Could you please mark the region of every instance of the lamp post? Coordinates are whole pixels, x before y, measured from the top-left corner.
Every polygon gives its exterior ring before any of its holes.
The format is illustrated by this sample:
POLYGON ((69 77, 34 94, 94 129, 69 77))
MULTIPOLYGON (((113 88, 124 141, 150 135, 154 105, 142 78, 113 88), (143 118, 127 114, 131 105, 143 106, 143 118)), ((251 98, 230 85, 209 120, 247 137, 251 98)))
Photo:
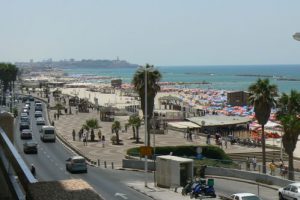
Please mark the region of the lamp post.
MULTIPOLYGON (((149 144, 148 143, 147 126, 147 120, 148 116, 146 115, 148 115, 147 110, 147 68, 145 68, 145 81, 144 79, 145 89, 145 114, 144 118, 145 116, 144 122, 145 120, 145 145, 149 144)), ((147 176, 148 166, 147 155, 145 155, 145 187, 147 187, 147 176)))

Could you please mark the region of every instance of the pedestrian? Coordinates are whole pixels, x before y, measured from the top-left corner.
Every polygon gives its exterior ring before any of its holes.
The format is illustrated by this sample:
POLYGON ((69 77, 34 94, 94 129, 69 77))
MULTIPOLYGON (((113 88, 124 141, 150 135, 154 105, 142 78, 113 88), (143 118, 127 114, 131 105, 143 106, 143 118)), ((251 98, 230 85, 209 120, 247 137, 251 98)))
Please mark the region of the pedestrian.
POLYGON ((246 162, 246 170, 250 170, 250 159, 251 158, 247 157, 246 162))
POLYGON ((54 113, 54 120, 56 120, 56 113, 54 113))
POLYGON ((80 129, 78 133, 78 138, 80 142, 81 140, 82 134, 81 129, 80 129))
POLYGON ((84 132, 82 136, 83 138, 83 142, 84 146, 87 146, 87 134, 84 132))
POLYGON ((74 128, 72 132, 73 140, 74 142, 75 140, 75 133, 76 135, 74 128))
POLYGON ((105 137, 106 136, 102 135, 102 140, 101 138, 102 144, 103 149, 105 146, 105 137))
POLYGON ((227 150, 228 144, 228 138, 226 136, 225 141, 225 147, 227 150))
POLYGON ((75 113, 78 114, 78 107, 76 105, 75 109, 75 113))
POLYGON ((31 169, 30 169, 32 174, 33 174, 34 177, 36 174, 35 168, 33 164, 31 164, 31 169))
POLYGON ((257 161, 256 157, 254 156, 252 159, 253 170, 256 171, 257 161))
POLYGON ((272 160, 272 161, 269 165, 270 171, 270 175, 275 175, 275 172, 276 166, 274 162, 274 160, 272 160))
POLYGON ((98 140, 101 141, 102 139, 102 134, 100 129, 99 128, 98 135, 98 140))
POLYGON ((207 138, 206 144, 210 145, 210 137, 211 137, 210 133, 208 133, 207 138))

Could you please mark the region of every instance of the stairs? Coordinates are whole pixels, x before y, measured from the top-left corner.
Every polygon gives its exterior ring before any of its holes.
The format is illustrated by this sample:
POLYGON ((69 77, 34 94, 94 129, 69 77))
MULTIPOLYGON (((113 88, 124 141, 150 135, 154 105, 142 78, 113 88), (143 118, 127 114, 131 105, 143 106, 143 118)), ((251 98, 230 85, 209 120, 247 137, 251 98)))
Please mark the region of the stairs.
MULTIPOLYGON (((248 156, 251 159, 255 156, 257 160, 257 162, 262 162, 262 152, 260 151, 261 152, 256 152, 238 153, 228 153, 227 155, 234 161, 246 161, 248 156)), ((276 150, 269 150, 267 151, 266 152, 266 162, 271 162, 273 159, 274 161, 275 162, 279 162, 280 158, 280 151, 276 150)), ((283 159, 284 161, 288 161, 288 156, 283 151, 283 159)))

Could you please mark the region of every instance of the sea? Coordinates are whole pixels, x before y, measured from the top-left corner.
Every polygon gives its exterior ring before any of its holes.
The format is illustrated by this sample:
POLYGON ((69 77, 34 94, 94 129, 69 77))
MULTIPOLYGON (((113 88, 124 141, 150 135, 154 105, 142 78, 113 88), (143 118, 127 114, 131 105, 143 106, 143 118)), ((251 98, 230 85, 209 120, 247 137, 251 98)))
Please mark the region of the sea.
MULTIPOLYGON (((272 84, 276 84, 280 92, 289 93, 292 89, 300 91, 300 64, 298 65, 239 65, 197 66, 159 66, 155 67, 162 73, 162 82, 182 82, 188 84, 183 84, 176 86, 183 88, 199 88, 204 89, 227 90, 229 91, 248 90, 249 85, 256 82, 258 78, 268 78, 272 84), (200 84, 203 82, 210 83, 208 84, 200 84), (197 83, 195 84, 189 84, 191 83, 197 83)), ((115 69, 88 67, 83 68, 81 67, 64 67, 63 71, 71 77, 75 77, 91 75, 98 76, 109 77, 112 79, 120 78, 125 83, 130 83, 134 74, 137 69, 135 68, 119 68, 115 69)), ((102 81, 110 82, 110 78, 102 81)))

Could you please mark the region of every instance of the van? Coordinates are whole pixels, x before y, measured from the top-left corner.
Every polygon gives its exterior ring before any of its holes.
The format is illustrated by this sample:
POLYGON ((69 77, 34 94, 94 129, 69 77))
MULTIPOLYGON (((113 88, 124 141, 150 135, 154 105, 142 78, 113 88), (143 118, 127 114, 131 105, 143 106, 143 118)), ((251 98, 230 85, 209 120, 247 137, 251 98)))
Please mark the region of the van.
POLYGON ((51 141, 55 142, 56 138, 55 127, 53 126, 42 126, 42 128, 40 132, 41 132, 41 136, 40 136, 42 141, 44 142, 47 141, 51 141))

